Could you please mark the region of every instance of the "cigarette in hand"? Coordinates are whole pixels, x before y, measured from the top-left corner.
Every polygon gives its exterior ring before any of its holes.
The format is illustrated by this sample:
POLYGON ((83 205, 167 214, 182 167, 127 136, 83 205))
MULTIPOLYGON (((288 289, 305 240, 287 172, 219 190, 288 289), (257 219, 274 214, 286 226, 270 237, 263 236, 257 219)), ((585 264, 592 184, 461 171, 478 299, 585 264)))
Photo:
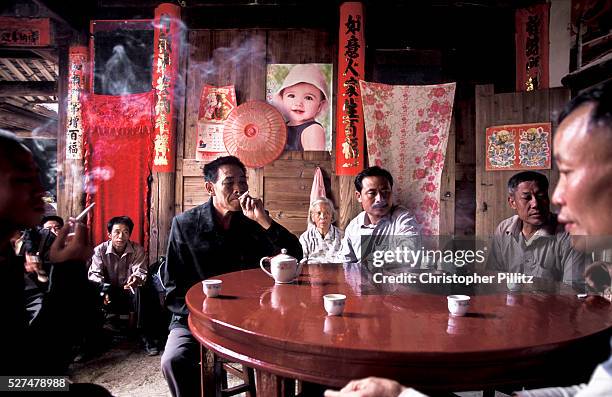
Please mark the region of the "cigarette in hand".
POLYGON ((129 289, 133 295, 134 293, 135 295, 135 291, 131 285, 129 288, 129 289))
POLYGON ((247 195, 248 197, 249 191, 248 189, 247 191, 246 191, 241 195, 237 198, 240 200, 240 201, 246 197, 247 195))
POLYGON ((94 207, 95 203, 96 202, 93 202, 78 215, 75 219, 76 222, 78 222, 85 217, 88 212, 94 207))

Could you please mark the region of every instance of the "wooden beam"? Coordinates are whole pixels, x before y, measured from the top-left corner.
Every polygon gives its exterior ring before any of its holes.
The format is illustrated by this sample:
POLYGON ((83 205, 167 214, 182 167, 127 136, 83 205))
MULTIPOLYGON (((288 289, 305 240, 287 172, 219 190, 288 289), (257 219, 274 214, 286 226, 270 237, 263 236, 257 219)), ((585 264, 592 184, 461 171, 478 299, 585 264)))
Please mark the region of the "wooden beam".
POLYGON ((54 81, 0 81, 0 97, 23 96, 57 96, 57 83, 54 81))
POLYGON ((39 60, 32 60, 32 64, 38 68, 40 72, 47 80, 51 81, 55 81, 56 77, 51 74, 47 69, 45 65, 39 60))
POLYGON ((24 139, 43 139, 48 140, 53 139, 57 139, 56 133, 58 129, 54 126, 49 127, 49 128, 42 131, 38 131, 34 134, 31 130, 10 130, 18 137, 24 139))
POLYGON ((51 50, 34 50, 33 48, 32 52, 39 56, 43 59, 55 65, 57 65, 59 61, 58 59, 57 52, 55 49, 51 50))
POLYGON ((4 109, 0 109, 0 122, 6 124, 10 125, 16 128, 28 130, 32 130, 43 127, 43 129, 51 128, 55 128, 56 120, 46 119, 40 116, 30 112, 32 114, 32 118, 25 115, 9 111, 4 109))

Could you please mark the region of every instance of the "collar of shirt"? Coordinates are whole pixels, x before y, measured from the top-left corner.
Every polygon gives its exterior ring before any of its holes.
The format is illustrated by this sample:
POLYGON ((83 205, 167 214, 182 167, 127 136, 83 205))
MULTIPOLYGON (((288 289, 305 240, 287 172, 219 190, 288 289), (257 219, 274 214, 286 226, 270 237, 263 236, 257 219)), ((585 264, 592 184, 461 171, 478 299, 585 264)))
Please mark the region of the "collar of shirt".
MULTIPOLYGON (((532 235, 531 238, 525 240, 526 245, 529 245, 534 242, 537 238, 542 237, 549 237, 555 235, 559 226, 556 214, 551 213, 548 222, 545 224, 532 235)), ((522 220, 517 216, 519 215, 514 215, 511 222, 508 226, 504 231, 505 235, 510 235, 517 239, 522 236, 522 228, 523 224, 522 220)))
POLYGON ((120 255, 116 254, 113 250, 112 241, 109 240, 106 248, 105 254, 109 255, 112 254, 122 257, 127 254, 136 252, 135 251, 131 241, 128 241, 126 247, 125 251, 120 255))
POLYGON ((336 237, 336 230, 334 225, 330 225, 330 228, 324 238, 315 226, 312 227, 314 234, 319 241, 323 241, 327 242, 334 241, 336 237))
POLYGON ((391 221, 396 210, 399 206, 393 206, 387 215, 381 218, 376 224, 372 224, 366 212, 364 210, 359 216, 359 220, 360 228, 369 229, 375 229, 377 226, 382 225, 391 221))

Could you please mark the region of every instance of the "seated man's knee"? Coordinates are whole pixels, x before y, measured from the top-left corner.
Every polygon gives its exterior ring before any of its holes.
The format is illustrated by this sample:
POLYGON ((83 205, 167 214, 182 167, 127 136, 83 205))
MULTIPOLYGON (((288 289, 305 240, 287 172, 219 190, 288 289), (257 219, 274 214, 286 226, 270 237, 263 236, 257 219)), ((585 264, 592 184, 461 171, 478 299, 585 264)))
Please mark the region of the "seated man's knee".
POLYGON ((162 372, 165 374, 174 372, 178 368, 187 368, 197 366, 199 361, 199 353, 198 344, 188 331, 179 328, 171 330, 171 331, 168 337, 165 349, 161 359, 162 372))

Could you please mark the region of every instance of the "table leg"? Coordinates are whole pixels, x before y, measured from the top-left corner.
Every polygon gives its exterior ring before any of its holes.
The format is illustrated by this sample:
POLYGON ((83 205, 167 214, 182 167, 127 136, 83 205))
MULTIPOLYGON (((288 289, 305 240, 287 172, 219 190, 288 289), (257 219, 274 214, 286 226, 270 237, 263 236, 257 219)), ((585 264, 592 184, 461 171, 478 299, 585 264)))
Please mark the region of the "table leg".
POLYGON ((222 375, 220 365, 215 359, 214 353, 201 345, 201 389, 202 397, 217 396, 221 396, 221 384, 220 380, 222 375))
POLYGON ((258 396, 275 397, 291 397, 295 396, 295 380, 279 376, 260 370, 256 370, 256 374, 257 380, 256 384, 257 388, 256 393, 258 396))

